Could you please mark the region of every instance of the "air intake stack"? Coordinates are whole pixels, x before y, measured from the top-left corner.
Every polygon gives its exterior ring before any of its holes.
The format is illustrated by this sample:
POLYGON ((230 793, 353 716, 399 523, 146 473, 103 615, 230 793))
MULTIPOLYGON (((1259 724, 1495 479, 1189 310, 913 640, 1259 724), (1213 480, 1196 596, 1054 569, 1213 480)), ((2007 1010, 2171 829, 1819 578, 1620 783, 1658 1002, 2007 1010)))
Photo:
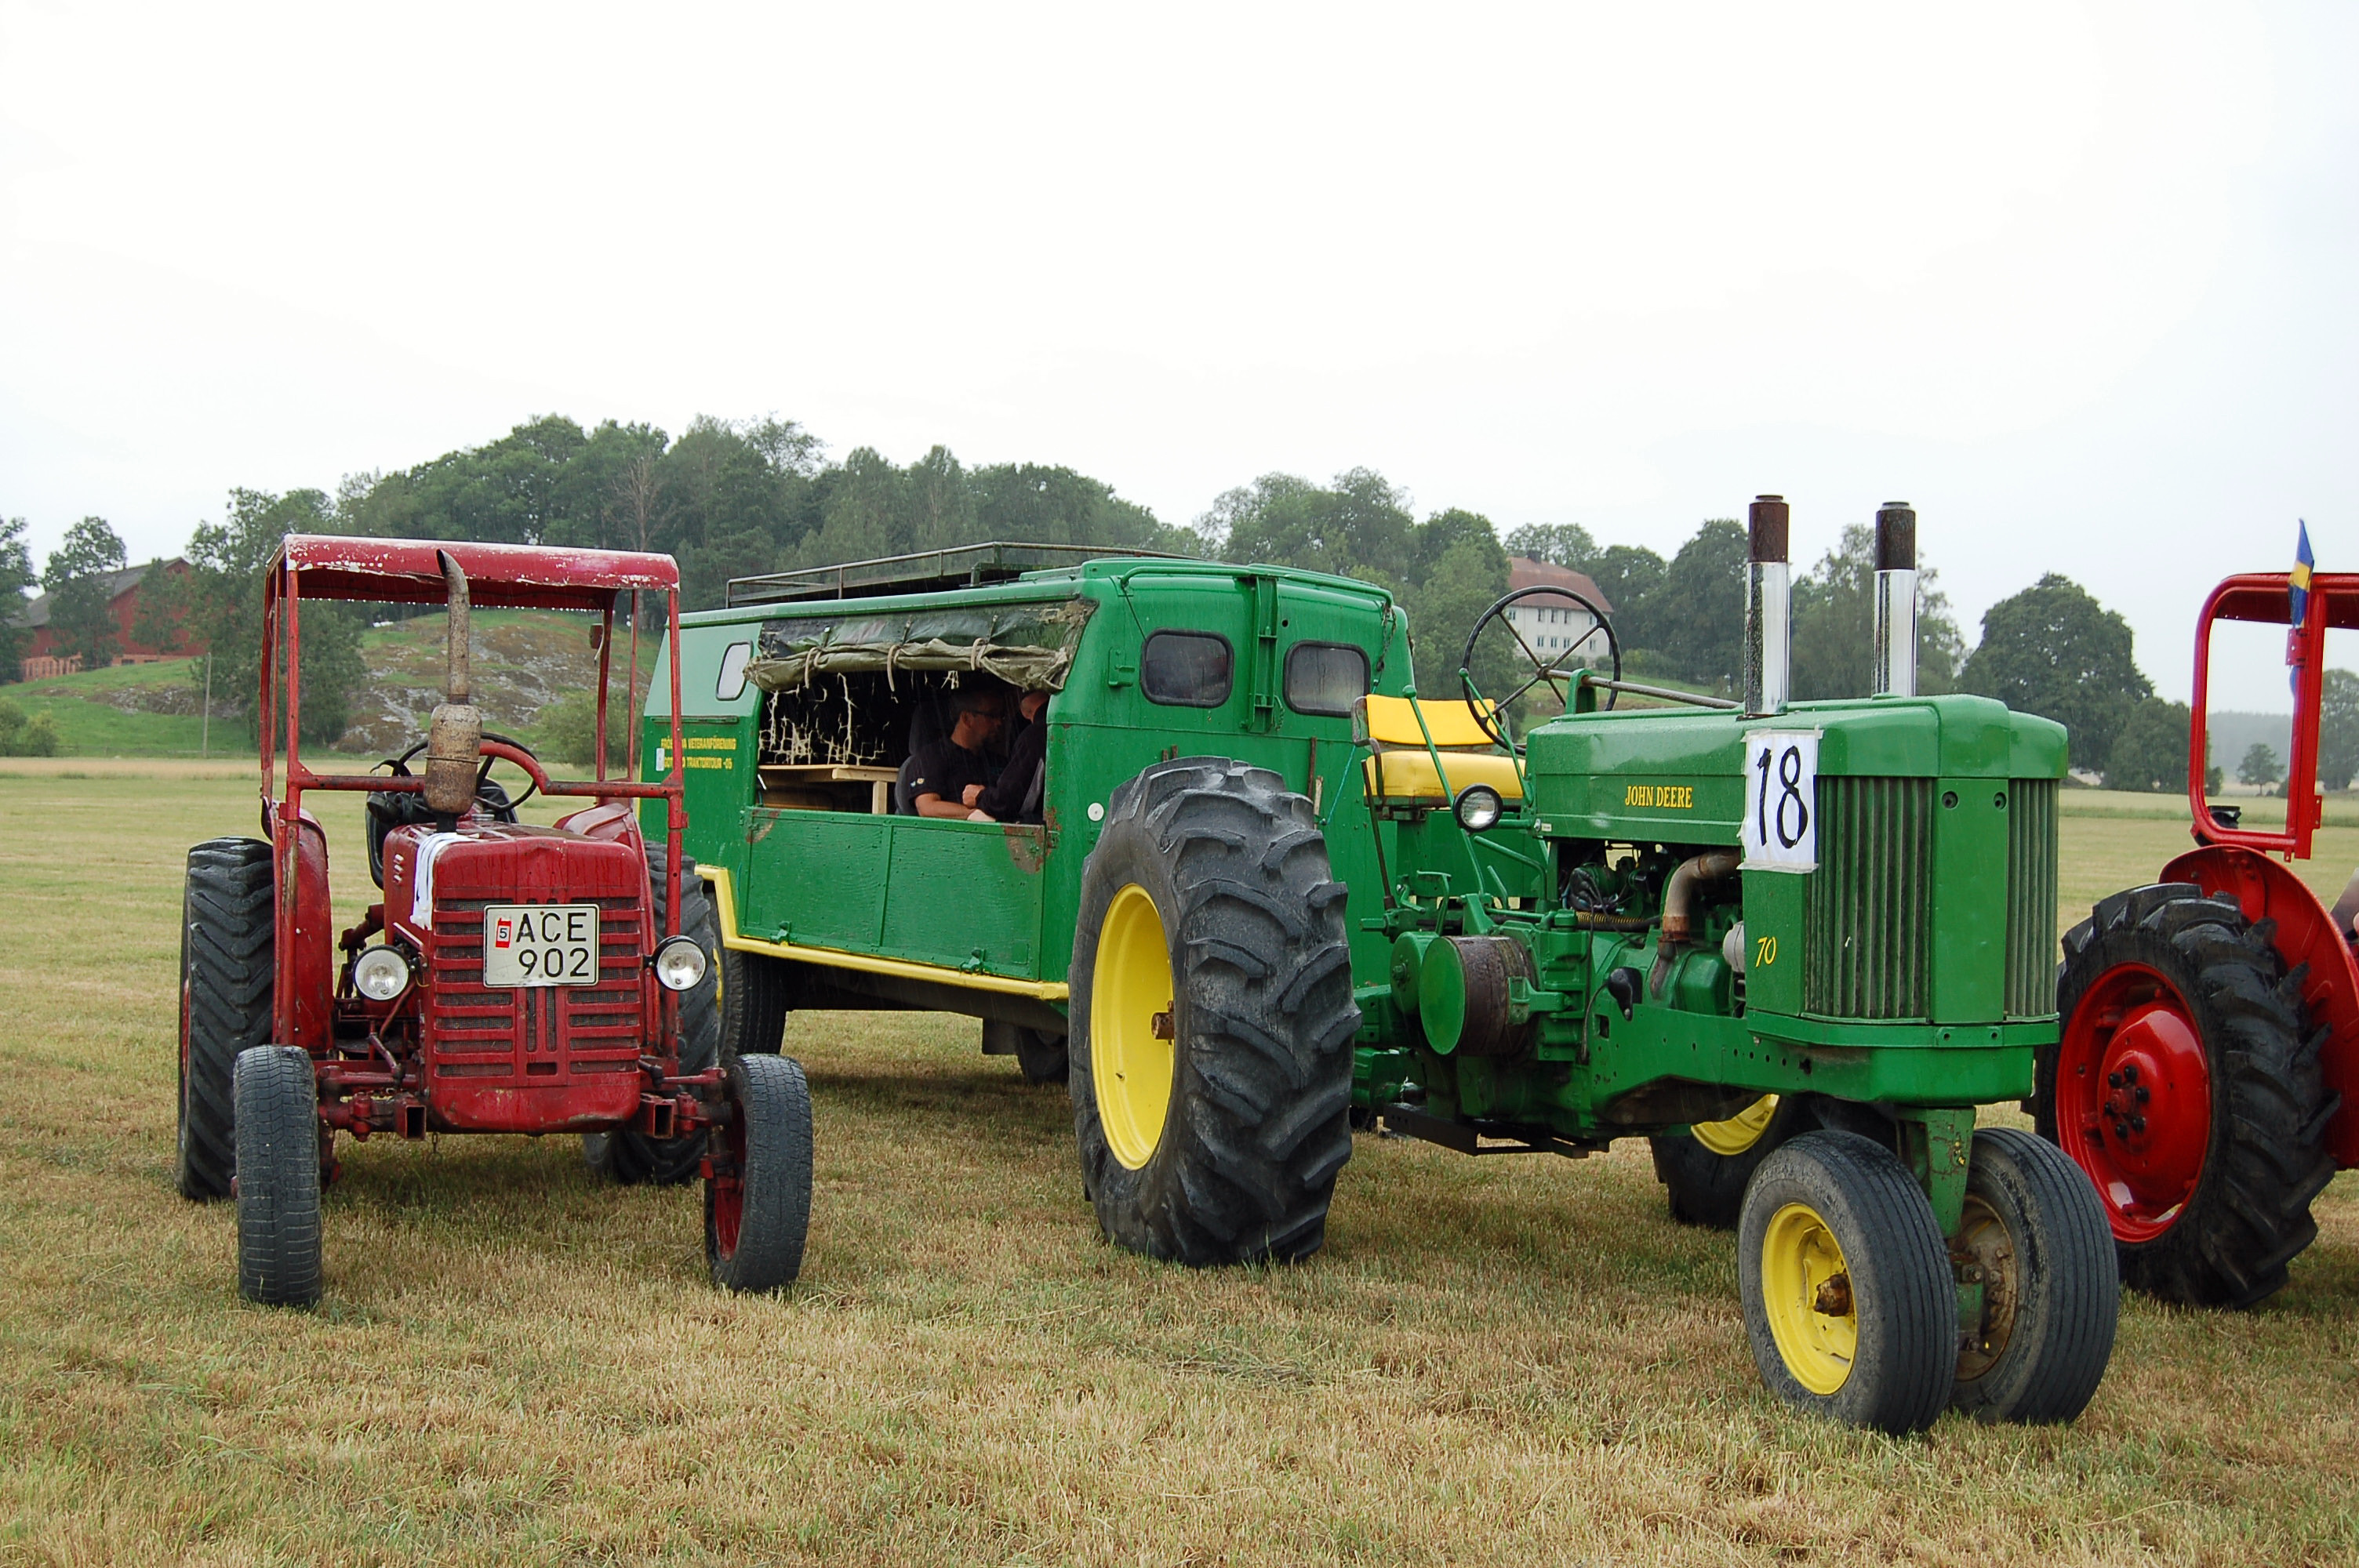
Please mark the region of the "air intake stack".
POLYGON ((1876 513, 1874 643, 1874 693, 1914 697, 1918 690, 1916 514, 1906 502, 1889 502, 1876 513))
POLYGON ((1790 592, 1788 557, 1789 507, 1780 495, 1760 495, 1749 509, 1749 558, 1746 578, 1744 710, 1754 716, 1777 714, 1787 706, 1790 689, 1790 592))

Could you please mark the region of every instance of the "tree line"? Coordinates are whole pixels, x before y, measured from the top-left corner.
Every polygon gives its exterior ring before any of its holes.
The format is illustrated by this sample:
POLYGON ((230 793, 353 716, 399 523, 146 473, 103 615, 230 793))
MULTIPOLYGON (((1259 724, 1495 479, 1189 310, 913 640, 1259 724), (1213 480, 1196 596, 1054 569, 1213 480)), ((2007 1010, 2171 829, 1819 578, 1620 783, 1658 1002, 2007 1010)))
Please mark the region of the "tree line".
MULTIPOLYGON (((1511 554, 1586 573, 1610 603, 1627 672, 1729 692, 1741 667, 1746 539, 1739 522, 1708 518, 1669 557, 1631 545, 1602 546, 1580 524, 1529 524, 1502 535, 1482 514, 1451 506, 1418 515, 1409 497, 1372 468, 1351 469, 1326 483, 1275 472, 1225 492, 1188 526, 1166 523, 1103 481, 1062 466, 1028 462, 969 467, 941 445, 904 467, 865 446, 830 460, 820 438, 794 421, 696 419, 676 438, 650 425, 547 416, 406 470, 348 476, 333 490, 233 491, 223 521, 198 525, 185 552, 193 571, 143 589, 139 640, 162 645, 177 622, 215 652, 215 691, 253 691, 258 672, 260 574, 283 535, 299 531, 663 551, 679 560, 685 609, 718 607, 729 578, 998 539, 1137 548, 1329 571, 1386 586, 1409 611, 1419 689, 1454 695, 1459 649, 1480 612, 1506 590, 1511 554)), ((1919 689, 1982 693, 2069 725, 2071 764, 2117 788, 2176 790, 2185 776, 2190 710, 2158 698, 2135 662, 2128 623, 2069 579, 2052 573, 1991 608, 1970 651, 1933 569, 1920 569, 1919 689)), ((1799 699, 1865 695, 1872 676, 1873 530, 1861 523, 1794 579, 1792 690, 1799 699)), ((103 663, 114 633, 101 584, 125 564, 124 545, 103 518, 78 522, 37 575, 21 518, 0 524, 0 605, 37 583, 52 594, 52 621, 70 649, 103 663)), ((363 677, 361 611, 321 604, 306 609, 302 678, 306 739, 330 743, 342 731, 353 686, 363 677)), ((2321 744, 2321 782, 2343 789, 2359 773, 2359 675, 2330 671, 2321 744)), ((0 680, 16 676, 23 633, 0 626, 0 680)))

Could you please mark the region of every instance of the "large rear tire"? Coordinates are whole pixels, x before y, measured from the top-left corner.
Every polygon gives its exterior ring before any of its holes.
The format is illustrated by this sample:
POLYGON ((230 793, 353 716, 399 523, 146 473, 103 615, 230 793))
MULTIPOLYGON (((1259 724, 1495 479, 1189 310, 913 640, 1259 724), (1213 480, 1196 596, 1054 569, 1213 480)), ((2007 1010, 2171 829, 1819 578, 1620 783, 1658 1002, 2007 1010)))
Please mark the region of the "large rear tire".
POLYGON ((310 1056, 299 1047, 265 1045, 242 1053, 234 1068, 236 1195, 240 1294, 260 1304, 308 1306, 319 1300, 321 1285, 321 1195, 317 1085, 310 1056))
POLYGON ((713 1173, 706 1184, 706 1250, 711 1275, 716 1286, 741 1292, 770 1292, 792 1282, 799 1272, 807 1238, 812 1181, 812 1115, 807 1083, 799 1063, 781 1054, 752 1054, 729 1062, 726 1071, 733 1118, 712 1135, 713 1173))
POLYGON ((727 1060, 747 1054, 777 1054, 781 1050, 784 1027, 790 1010, 791 986, 787 962, 769 956, 722 948, 718 965, 723 1059, 727 1060))
MULTIPOLYGON (((680 932, 693 936, 707 954, 707 972, 697 985, 679 994, 680 1071, 686 1075, 703 1071, 721 1061, 722 1028, 718 1000, 721 948, 716 916, 692 860, 683 860, 680 932)), ((661 1141, 626 1129, 583 1135, 584 1159, 593 1172, 623 1184, 678 1185, 697 1175, 706 1143, 701 1133, 661 1141)), ((669 900, 664 849, 658 845, 647 851, 657 931, 662 931, 669 900)))
POLYGON ((2233 899, 2205 897, 2194 883, 2154 884, 2109 896, 2065 936, 2059 989, 2060 1043, 2038 1053, 2033 1108, 2040 1134, 2057 1143, 2093 1182, 2118 1246, 2124 1281, 2163 1299, 2193 1304, 2250 1307, 2285 1285, 2288 1262, 2316 1238, 2309 1206, 2334 1173, 2324 1136, 2337 1102, 2324 1088, 2320 1055, 2328 1030, 2310 1028, 2299 985, 2270 942, 2271 928, 2248 923, 2233 899))
POLYGON ((1897 1434, 1921 1431, 1934 1422, 1949 1400, 1958 1357, 1957 1312, 1949 1260, 1930 1202, 1896 1153, 1858 1134, 1821 1130, 1801 1134, 1764 1159, 1747 1192, 1739 1227, 1740 1290, 1746 1329, 1761 1376, 1772 1392, 1789 1406, 1854 1425, 1897 1434))
POLYGON ((1321 1247, 1336 1176, 1349 1157, 1352 1044, 1360 1016, 1352 996, 1342 884, 1333 880, 1323 838, 1310 804, 1274 773, 1226 759, 1193 758, 1158 763, 1117 788, 1083 872, 1071 970, 1070 1086, 1084 1184, 1105 1235, 1126 1249, 1197 1266, 1308 1257, 1321 1247))
POLYGON ((1951 1406, 1984 1422, 2060 1422, 2076 1418, 2093 1395, 2109 1363, 2118 1316, 2119 1273, 2104 1211, 2084 1175, 2056 1146, 2016 1128, 1986 1128, 1973 1133, 1963 1217, 1951 1256, 1973 1270, 1984 1292, 1981 1322, 1962 1348, 1951 1398, 1951 1406))
POLYGON ((1686 1133, 1649 1138, 1657 1175, 1667 1188, 1670 1216, 1680 1223, 1733 1231, 1738 1224, 1746 1186, 1764 1160, 1790 1139, 1821 1126, 1806 1096, 1766 1096, 1736 1116, 1719 1122, 1698 1124, 1686 1133))
POLYGON ((178 1190, 192 1201, 212 1201, 231 1197, 235 1169, 234 1073, 240 1053, 270 1041, 273 1000, 275 922, 270 845, 249 838, 221 838, 200 844, 189 852, 182 924, 176 1176, 178 1190))

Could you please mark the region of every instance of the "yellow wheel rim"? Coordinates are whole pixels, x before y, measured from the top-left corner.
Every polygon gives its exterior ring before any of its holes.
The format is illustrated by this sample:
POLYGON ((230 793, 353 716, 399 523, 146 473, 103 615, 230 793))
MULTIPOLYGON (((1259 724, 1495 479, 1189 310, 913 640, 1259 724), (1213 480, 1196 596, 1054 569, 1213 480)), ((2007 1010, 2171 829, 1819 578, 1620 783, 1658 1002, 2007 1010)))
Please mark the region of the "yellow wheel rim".
POLYGON ((1092 1071, 1096 1105, 1109 1147, 1123 1167, 1143 1168, 1158 1148, 1168 1117, 1175 1070, 1174 989, 1166 932, 1151 897, 1135 883, 1117 892, 1102 925, 1093 973, 1089 1025, 1092 1071))
POLYGON ((1840 1245, 1822 1217, 1806 1204, 1788 1204, 1771 1217, 1762 1239, 1761 1279, 1766 1314, 1784 1365, 1800 1385, 1813 1394, 1830 1396, 1843 1387, 1856 1355, 1858 1324, 1849 1272, 1840 1245))
POLYGON ((1763 1136, 1777 1107, 1779 1096, 1766 1095, 1735 1117, 1718 1121, 1693 1124, 1690 1130, 1697 1141, 1713 1154, 1725 1158, 1740 1154, 1753 1147, 1763 1136))

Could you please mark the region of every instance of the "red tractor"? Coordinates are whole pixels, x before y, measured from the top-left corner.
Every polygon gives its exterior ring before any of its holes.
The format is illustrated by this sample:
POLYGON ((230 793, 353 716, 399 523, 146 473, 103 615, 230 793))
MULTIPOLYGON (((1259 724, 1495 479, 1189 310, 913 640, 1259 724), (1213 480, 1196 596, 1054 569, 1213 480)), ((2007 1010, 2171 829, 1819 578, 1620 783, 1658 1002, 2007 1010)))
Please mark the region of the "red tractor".
POLYGON ((2165 865, 2158 882, 2111 895, 2064 936, 2060 981, 2060 1043, 2039 1058, 2032 1109, 2041 1132, 2060 1144, 2095 1182, 2118 1246, 2124 1281, 2164 1299, 2195 1304, 2251 1306, 2282 1287, 2289 1262, 2317 1234, 2309 1206, 2338 1169, 2359 1165, 2359 1121, 2350 1092, 2359 1082, 2359 968, 2353 952, 2353 892, 2332 911, 2282 862, 2308 858, 2323 804, 2315 791, 2326 630, 2359 627, 2359 575, 2313 575, 2299 594, 2291 573, 2234 575, 2207 599, 2197 624, 2189 775, 2195 849, 2165 865), (2283 831, 2243 827, 2237 809, 2209 803, 2206 775, 2207 682, 2213 625, 2219 622, 2285 625, 2295 705, 2283 831))
MULTIPOLYGON (((607 696, 618 600, 661 594, 676 686, 679 632, 676 563, 651 554, 295 535, 274 558, 265 581, 259 716, 265 840, 224 837, 190 851, 182 933, 178 1185, 191 1200, 236 1199, 241 1292, 260 1303, 309 1304, 321 1291, 321 1190, 336 1174, 335 1135, 423 1139, 429 1132, 582 1133, 592 1166, 622 1181, 706 1181, 706 1256, 715 1283, 744 1292, 782 1287, 799 1272, 810 1206, 811 1111, 801 1067, 776 1054, 721 1060, 713 915, 681 850, 683 773, 677 717, 661 782, 606 776, 607 696), (314 773, 300 758, 300 606, 311 600, 448 604, 448 690, 423 739, 379 773, 314 773), (486 730, 470 696, 470 604, 592 613, 599 661, 594 779, 554 780, 526 745, 486 730), (325 832, 302 802, 308 790, 367 791, 368 861, 383 899, 334 938, 325 832), (515 808, 535 792, 584 801, 551 827, 519 823, 515 808), (644 843, 634 803, 667 802, 664 839, 644 843), (490 774, 495 759, 521 768, 530 784, 515 801, 490 774), (284 727, 284 795, 274 795, 275 741, 284 727)), ((631 614, 629 690, 636 690, 640 617, 631 614)))

